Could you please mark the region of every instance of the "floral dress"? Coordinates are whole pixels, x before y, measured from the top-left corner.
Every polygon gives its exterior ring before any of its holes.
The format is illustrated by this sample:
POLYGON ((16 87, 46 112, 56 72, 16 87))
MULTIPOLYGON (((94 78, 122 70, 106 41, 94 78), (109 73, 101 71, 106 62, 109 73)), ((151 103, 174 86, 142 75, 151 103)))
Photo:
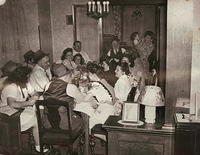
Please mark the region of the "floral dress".
POLYGON ((147 76, 149 72, 149 65, 148 58, 149 56, 152 52, 154 48, 154 46, 152 42, 153 41, 145 41, 144 39, 137 45, 137 49, 139 54, 144 67, 144 70, 146 73, 147 76))

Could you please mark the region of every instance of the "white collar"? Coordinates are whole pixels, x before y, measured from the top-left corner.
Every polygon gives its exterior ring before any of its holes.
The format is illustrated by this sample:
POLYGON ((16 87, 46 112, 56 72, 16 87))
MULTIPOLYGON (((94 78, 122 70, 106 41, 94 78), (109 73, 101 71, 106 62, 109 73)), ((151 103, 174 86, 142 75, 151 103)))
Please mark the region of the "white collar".
POLYGON ((119 79, 127 79, 127 75, 125 74, 121 76, 120 75, 119 79))
POLYGON ((35 68, 36 68, 41 70, 45 72, 48 70, 49 70, 49 68, 47 69, 46 70, 37 64, 36 63, 35 68))
POLYGON ((44 68, 43 68, 37 64, 36 63, 35 68, 39 69, 43 71, 45 71, 44 68))

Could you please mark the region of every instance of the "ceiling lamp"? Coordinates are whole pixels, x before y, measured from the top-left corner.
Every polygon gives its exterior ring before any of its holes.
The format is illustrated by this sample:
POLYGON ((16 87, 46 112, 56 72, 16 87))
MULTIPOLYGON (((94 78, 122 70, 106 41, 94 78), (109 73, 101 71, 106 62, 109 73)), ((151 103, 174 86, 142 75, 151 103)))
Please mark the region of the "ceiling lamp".
POLYGON ((109 6, 110 2, 109 1, 91 0, 92 1, 88 1, 87 6, 87 15, 90 17, 97 19, 107 16, 109 12, 109 6))

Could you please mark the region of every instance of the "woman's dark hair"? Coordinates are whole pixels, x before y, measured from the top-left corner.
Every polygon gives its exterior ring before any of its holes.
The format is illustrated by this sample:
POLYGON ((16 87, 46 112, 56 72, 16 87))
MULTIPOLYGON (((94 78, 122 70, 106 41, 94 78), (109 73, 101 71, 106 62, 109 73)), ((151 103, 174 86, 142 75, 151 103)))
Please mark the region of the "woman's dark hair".
POLYGON ((101 57, 99 62, 100 62, 101 65, 103 62, 106 62, 107 65, 110 65, 109 60, 105 57, 101 57))
POLYGON ((129 58, 128 59, 130 63, 130 67, 134 67, 135 63, 134 65, 134 60, 135 60, 131 54, 124 54, 121 59, 120 61, 120 63, 123 57, 129 58))
POLYGON ((14 70, 19 66, 22 64, 14 62, 11 60, 9 60, 6 64, 5 63, 1 69, 2 73, 3 73, 3 77, 6 76, 7 76, 14 70))
POLYGON ((68 48, 64 50, 61 57, 61 60, 64 60, 67 54, 67 53, 71 52, 73 55, 73 51, 72 48, 68 48))
POLYGON ((155 34, 151 31, 146 31, 144 35, 144 37, 149 36, 151 37, 153 43, 155 43, 156 37, 155 39, 155 34))
POLYGON ((96 63, 92 62, 90 62, 87 64, 87 68, 88 72, 95 74, 97 74, 98 77, 102 78, 102 76, 101 76, 103 72, 103 68, 96 63))
POLYGON ((81 59, 81 60, 80 64, 83 65, 84 63, 84 59, 81 54, 77 53, 79 54, 75 54, 73 58, 73 62, 76 58, 76 57, 80 57, 81 59))
POLYGON ((32 69, 24 66, 18 66, 16 69, 9 74, 7 79, 6 82, 7 83, 14 83, 20 86, 23 85, 24 85, 28 82, 29 76, 27 76, 31 73, 32 69))
POLYGON ((130 74, 129 67, 128 63, 124 62, 117 65, 120 66, 122 71, 125 72, 126 75, 129 75, 130 74))
POLYGON ((133 41, 134 41, 135 37, 140 34, 137 32, 133 32, 130 36, 130 40, 133 41))

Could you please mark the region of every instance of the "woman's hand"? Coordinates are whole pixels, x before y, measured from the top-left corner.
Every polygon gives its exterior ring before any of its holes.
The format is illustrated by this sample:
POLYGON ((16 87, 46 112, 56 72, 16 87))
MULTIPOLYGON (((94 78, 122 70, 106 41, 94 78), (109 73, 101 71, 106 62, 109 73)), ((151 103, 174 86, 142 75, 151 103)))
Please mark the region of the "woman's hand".
POLYGON ((96 109, 98 106, 98 104, 96 100, 94 99, 90 101, 92 108, 96 109))
POLYGON ((34 105, 36 101, 37 99, 38 101, 39 97, 38 95, 34 95, 30 97, 28 102, 29 103, 27 104, 31 106, 34 105))

